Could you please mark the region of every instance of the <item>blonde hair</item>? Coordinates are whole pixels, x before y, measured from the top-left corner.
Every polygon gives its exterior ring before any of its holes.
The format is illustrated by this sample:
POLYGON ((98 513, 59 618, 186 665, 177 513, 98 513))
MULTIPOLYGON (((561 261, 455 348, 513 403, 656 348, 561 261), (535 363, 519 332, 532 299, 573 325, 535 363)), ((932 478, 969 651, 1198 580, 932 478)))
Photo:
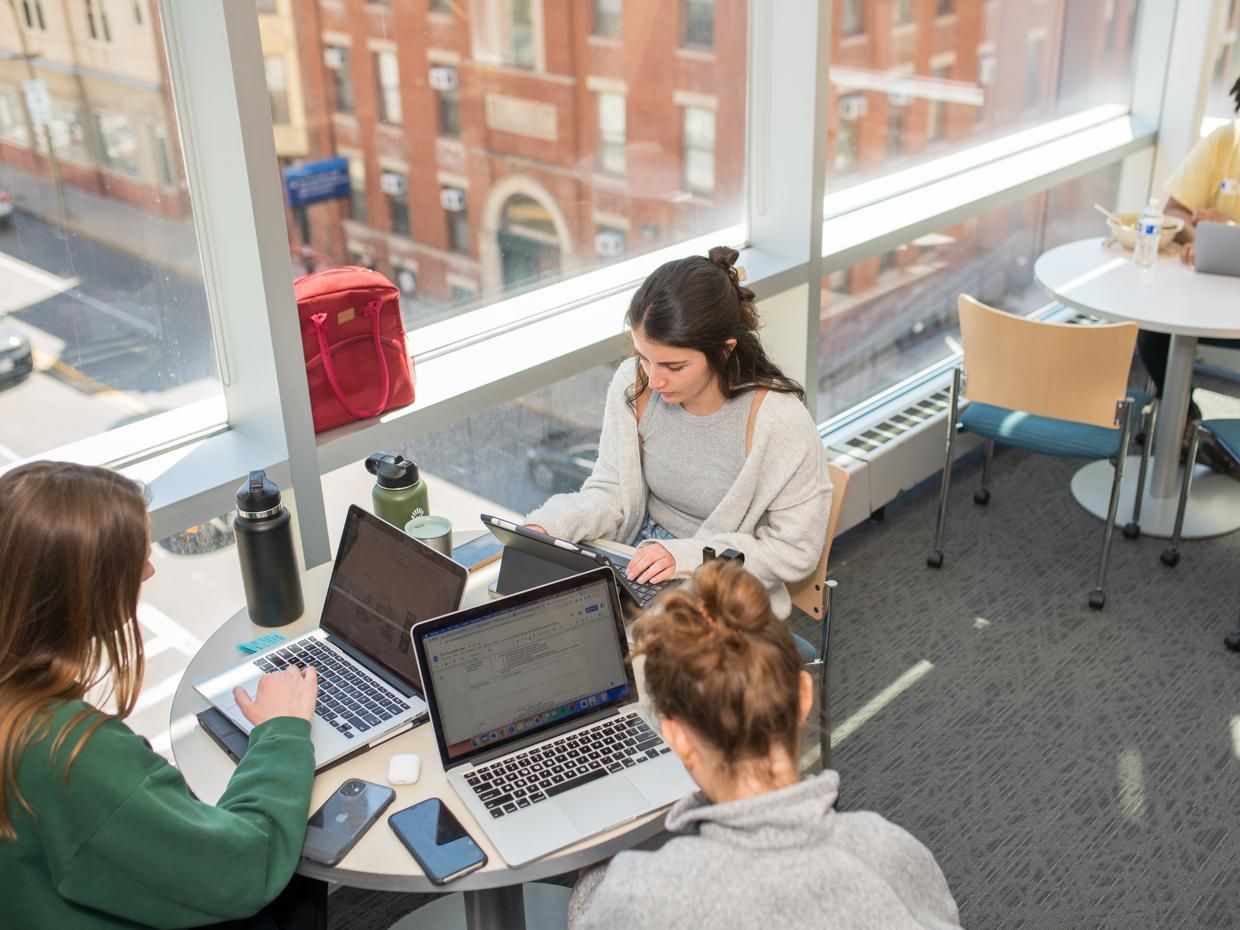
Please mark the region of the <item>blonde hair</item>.
MULTIPOLYGON (((121 719, 131 713, 139 693, 144 667, 142 640, 136 616, 149 535, 144 494, 139 485, 107 469, 44 460, 17 467, 0 477, 0 560, 5 576, 0 592, 0 840, 16 840, 12 803, 34 813, 16 782, 22 758, 31 743, 47 737, 56 705, 83 699, 89 690, 108 679, 121 719)), ((110 716, 89 707, 76 714, 51 742, 53 757, 81 724, 89 722, 69 751, 64 780, 86 741, 110 716)))
POLYGON ((690 585, 666 592, 636 625, 634 656, 645 655, 645 679, 657 714, 685 723, 716 748, 730 770, 745 761, 767 759, 773 746, 781 747, 795 758, 800 730, 800 675, 802 661, 790 632, 771 610, 769 598, 760 581, 736 562, 715 560, 697 570, 690 585))

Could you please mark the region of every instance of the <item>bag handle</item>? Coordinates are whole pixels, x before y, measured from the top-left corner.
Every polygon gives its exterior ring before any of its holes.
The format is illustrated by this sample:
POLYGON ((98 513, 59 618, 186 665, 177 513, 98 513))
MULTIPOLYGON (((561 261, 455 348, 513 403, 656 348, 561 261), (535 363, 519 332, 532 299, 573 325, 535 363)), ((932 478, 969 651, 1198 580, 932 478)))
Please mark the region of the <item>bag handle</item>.
POLYGON ((387 361, 382 349, 382 341, 380 335, 380 312, 382 304, 380 300, 371 300, 364 306, 363 314, 372 319, 374 348, 382 375, 382 387, 377 405, 371 409, 359 409, 353 406, 345 396, 337 378, 326 338, 325 325, 327 314, 322 312, 312 314, 309 318, 310 328, 316 335, 325 374, 332 390, 342 407, 354 418, 363 419, 376 416, 385 410, 390 390, 390 373, 387 361))
POLYGON ((747 426, 745 444, 745 454, 747 458, 752 448, 752 443, 755 424, 758 412, 768 392, 768 388, 759 388, 755 393, 751 403, 747 426))

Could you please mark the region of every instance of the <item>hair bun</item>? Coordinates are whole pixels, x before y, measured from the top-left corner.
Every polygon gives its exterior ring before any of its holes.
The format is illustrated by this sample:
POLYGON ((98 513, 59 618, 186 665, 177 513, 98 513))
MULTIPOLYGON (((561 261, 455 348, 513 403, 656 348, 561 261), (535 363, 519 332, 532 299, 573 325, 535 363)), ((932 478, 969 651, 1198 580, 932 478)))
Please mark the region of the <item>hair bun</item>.
POLYGON ((711 261, 732 272, 740 253, 735 249, 725 246, 717 246, 710 249, 708 256, 711 261))

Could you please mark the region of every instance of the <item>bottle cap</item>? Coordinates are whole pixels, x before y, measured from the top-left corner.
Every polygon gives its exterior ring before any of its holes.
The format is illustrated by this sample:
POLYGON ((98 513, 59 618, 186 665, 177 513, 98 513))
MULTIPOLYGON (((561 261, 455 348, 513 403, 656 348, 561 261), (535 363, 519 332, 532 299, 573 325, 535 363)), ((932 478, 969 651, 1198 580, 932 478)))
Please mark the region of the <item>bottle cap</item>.
POLYGON ((399 455, 376 453, 368 457, 365 463, 368 471, 377 477, 377 483, 382 488, 395 490, 413 487, 419 480, 419 470, 417 464, 399 455))
POLYGON ((260 519, 272 515, 281 509, 281 495, 279 487, 266 476, 263 469, 249 472, 249 478, 236 492, 237 509, 240 516, 249 519, 260 519))

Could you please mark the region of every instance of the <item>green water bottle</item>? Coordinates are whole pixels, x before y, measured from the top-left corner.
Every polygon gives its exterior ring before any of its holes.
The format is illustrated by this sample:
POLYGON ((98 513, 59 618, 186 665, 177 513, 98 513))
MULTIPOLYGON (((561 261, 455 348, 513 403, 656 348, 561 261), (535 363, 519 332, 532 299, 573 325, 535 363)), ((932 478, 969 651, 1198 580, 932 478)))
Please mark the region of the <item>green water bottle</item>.
POLYGON ((366 468, 377 479, 372 491, 373 512, 382 519, 402 529, 412 518, 429 515, 428 491, 425 482, 420 479, 418 465, 402 456, 377 453, 367 457, 366 468))

